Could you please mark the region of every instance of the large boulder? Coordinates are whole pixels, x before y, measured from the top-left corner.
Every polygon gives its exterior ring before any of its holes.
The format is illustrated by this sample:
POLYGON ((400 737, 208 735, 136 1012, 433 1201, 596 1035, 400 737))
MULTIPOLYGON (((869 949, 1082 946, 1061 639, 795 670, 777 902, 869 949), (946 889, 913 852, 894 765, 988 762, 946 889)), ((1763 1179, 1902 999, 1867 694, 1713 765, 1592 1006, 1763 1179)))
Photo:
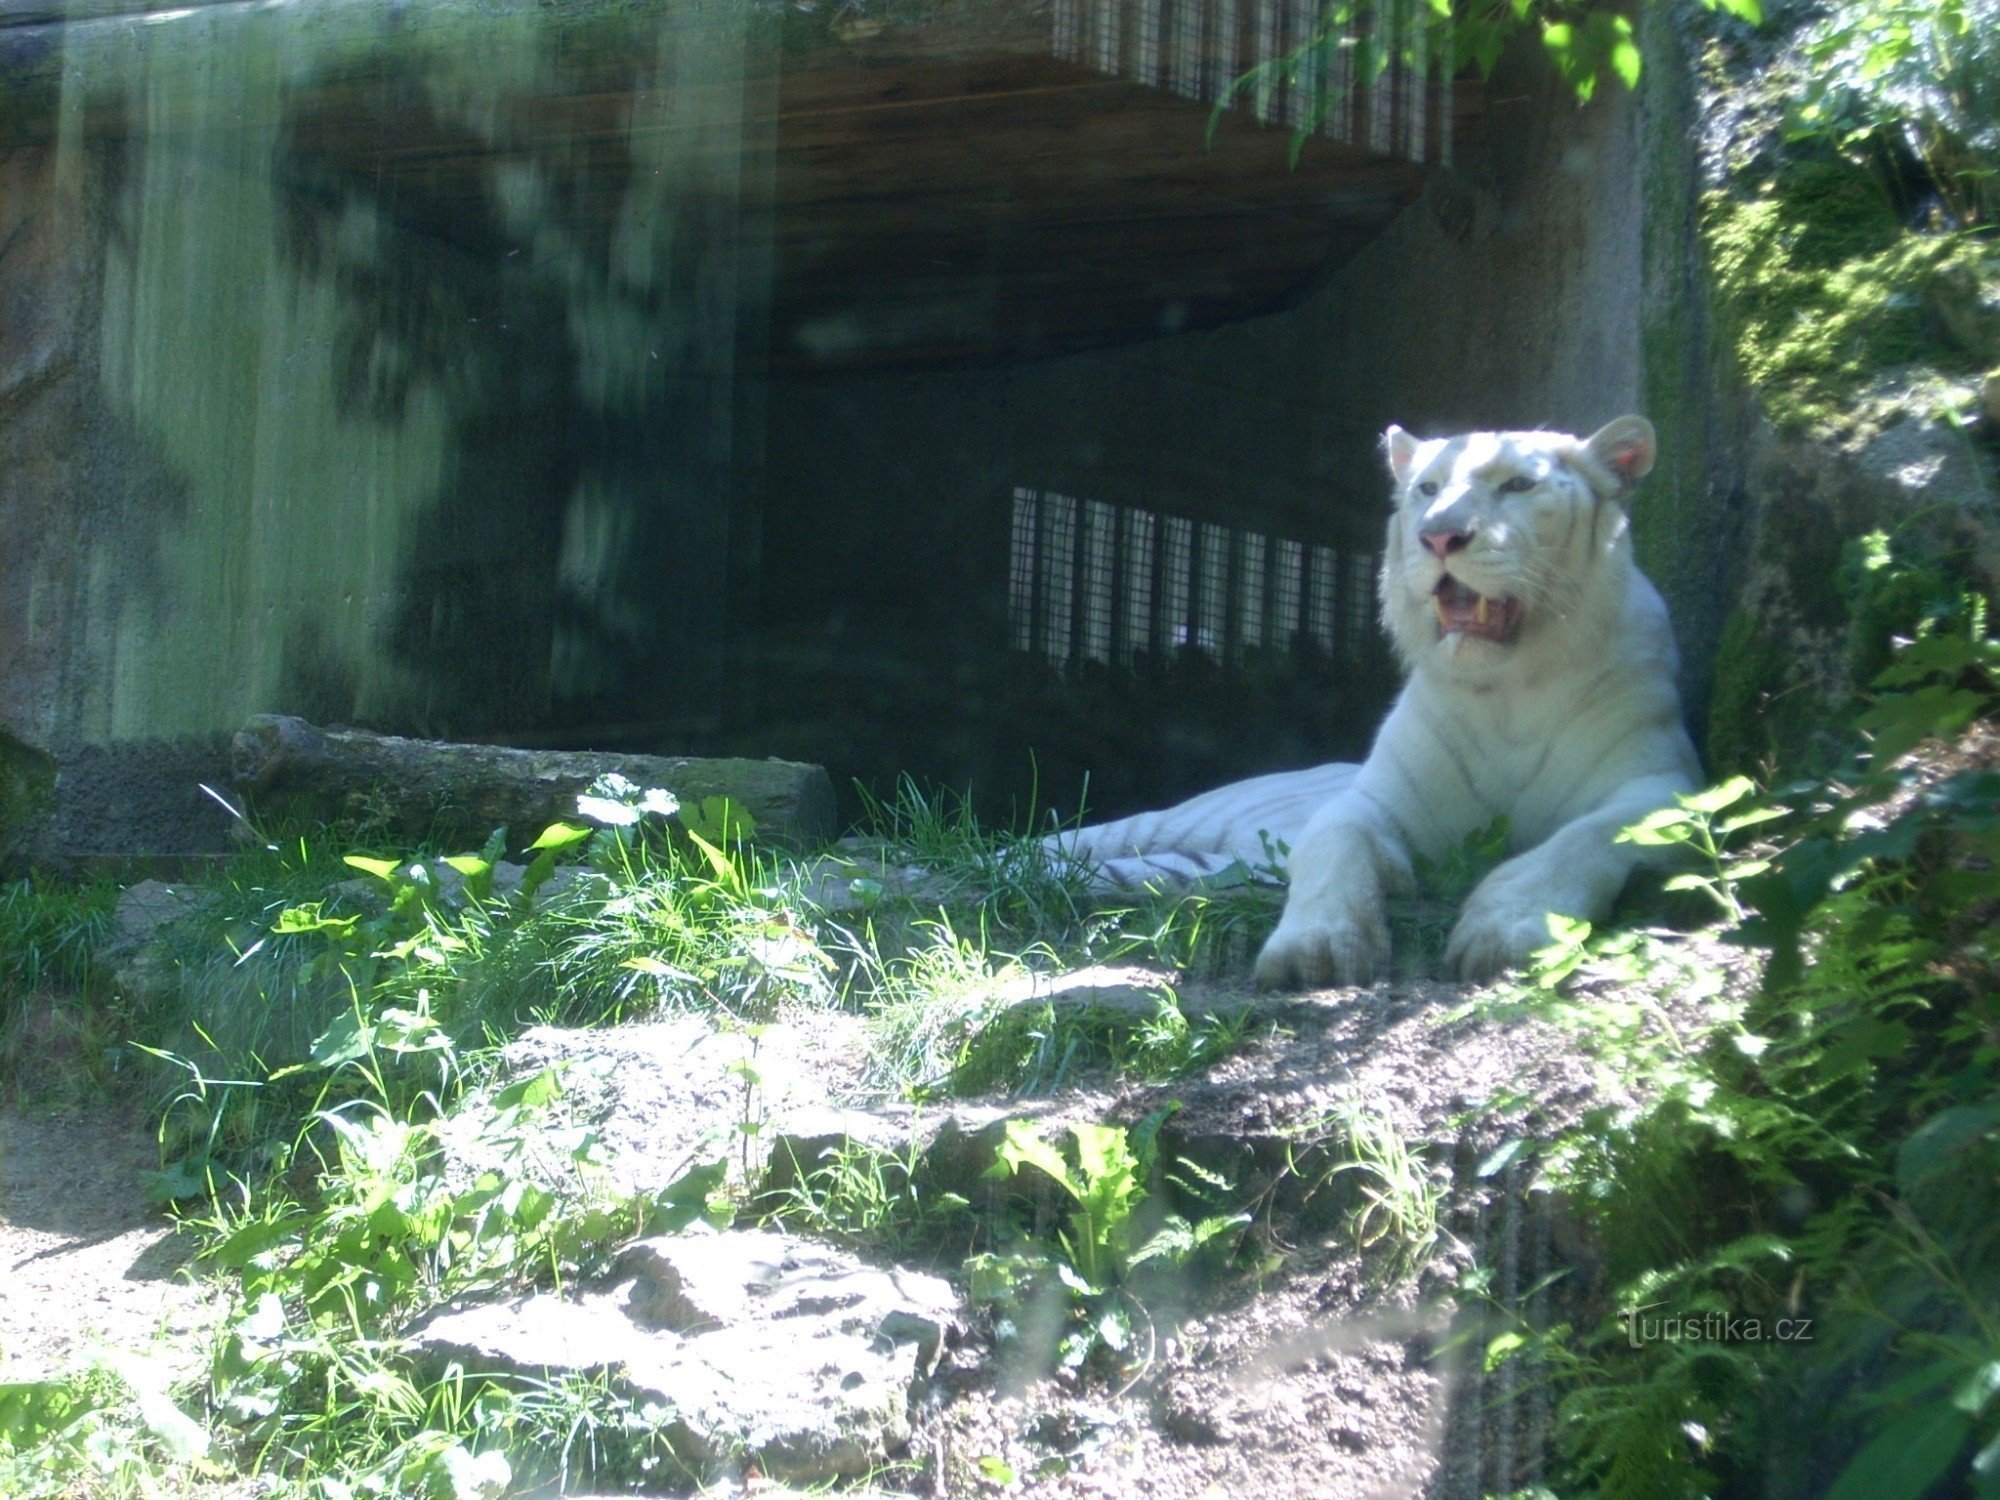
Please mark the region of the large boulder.
POLYGON ((637 1403, 661 1409, 664 1439, 691 1471, 720 1478, 751 1463, 770 1478, 802 1486, 864 1475, 899 1451, 909 1437, 911 1400, 956 1329, 957 1296, 947 1282, 927 1274, 868 1265, 846 1252, 777 1231, 736 1230, 654 1238, 629 1246, 606 1284, 574 1295, 536 1293, 509 1301, 445 1309, 412 1333, 418 1360, 431 1369, 455 1363, 468 1371, 540 1381, 571 1374, 603 1378, 637 1403))

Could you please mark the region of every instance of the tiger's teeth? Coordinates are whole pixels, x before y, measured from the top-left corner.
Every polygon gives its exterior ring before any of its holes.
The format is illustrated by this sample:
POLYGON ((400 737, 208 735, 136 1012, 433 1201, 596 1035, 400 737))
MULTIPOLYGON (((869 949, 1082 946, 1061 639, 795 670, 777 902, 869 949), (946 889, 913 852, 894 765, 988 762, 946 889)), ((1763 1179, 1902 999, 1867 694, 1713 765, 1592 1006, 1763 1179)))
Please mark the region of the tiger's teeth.
POLYGON ((1483 594, 1478 596, 1476 611, 1476 619, 1478 624, 1483 627, 1488 623, 1489 599, 1483 594))
POLYGON ((1446 605, 1441 595, 1433 594, 1433 600, 1435 609, 1441 626, 1449 631, 1450 623, 1446 605))

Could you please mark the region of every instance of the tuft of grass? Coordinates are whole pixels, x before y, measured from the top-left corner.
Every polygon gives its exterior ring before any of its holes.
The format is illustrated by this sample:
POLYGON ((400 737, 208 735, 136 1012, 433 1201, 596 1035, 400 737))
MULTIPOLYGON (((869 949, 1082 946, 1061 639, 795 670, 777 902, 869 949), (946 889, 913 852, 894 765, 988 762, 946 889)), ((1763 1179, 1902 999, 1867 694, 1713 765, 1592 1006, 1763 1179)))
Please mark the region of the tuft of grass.
POLYGON ((1056 1092, 1089 1071, 1104 1069, 1148 1082, 1163 1082, 1205 1069, 1234 1052, 1251 1025, 1248 1008, 1215 1014, 1187 1014, 1171 991, 1162 988, 1151 1011, 1085 1003, 1028 1002, 1009 1005, 971 1033, 945 1083, 946 1091, 957 1094, 1047 1095, 1056 1092))
POLYGON ((881 1251, 903 1259, 937 1247, 946 1235, 964 1230, 970 1204, 963 1196, 946 1190, 927 1194, 920 1184, 921 1142, 913 1140, 897 1151, 849 1140, 801 1178, 787 1184, 768 1207, 771 1220, 790 1229, 823 1236, 860 1249, 881 1251))
POLYGON ((905 776, 890 799, 882 800, 864 790, 864 837, 879 841, 899 857, 939 878, 924 900, 927 907, 977 914, 983 926, 1020 945, 1069 941, 1085 930, 1093 908, 1087 867, 1075 859, 1049 849, 1038 831, 996 831, 981 825, 966 796, 945 790, 929 790, 905 776))
POLYGON ((89 980, 92 955, 107 937, 118 894, 116 887, 104 882, 69 884, 38 877, 0 883, 0 999, 45 988, 81 991, 89 980))
POLYGON ((1099 961, 1153 962, 1195 979, 1239 978, 1249 972, 1257 953, 1279 920, 1283 891, 1246 879, 1238 885, 1207 884, 1187 891, 1149 891, 1129 906, 1106 905, 1094 914, 1087 939, 1087 950, 1099 961))
POLYGON ((78 884, 34 878, 0 884, 0 1095, 41 1104, 62 1102, 77 1094, 101 1095, 112 1087, 121 1058, 116 1047, 125 1028, 119 999, 99 984, 92 968, 93 956, 106 939, 117 897, 116 887, 100 882, 78 884))
POLYGON ((603 900, 578 902, 552 915, 557 940, 550 968, 562 1012, 591 1024, 607 1024, 650 1011, 708 1011, 759 1019, 789 1004, 827 1005, 836 1000, 835 963, 783 883, 770 870, 758 881, 743 857, 727 857, 699 866, 669 849, 646 859, 633 872, 631 879, 603 900))
POLYGON ((1053 954, 1011 955, 995 952, 984 929, 975 937, 961 936, 948 913, 916 925, 930 941, 906 951, 883 955, 872 924, 849 943, 856 968, 849 987, 859 992, 870 1012, 868 1081, 873 1088, 913 1098, 938 1087, 958 1066, 970 1037, 1008 1002, 1001 996, 1031 973, 1031 958, 1050 959, 1053 954))
POLYGON ((1354 1094, 1343 1094, 1324 1117, 1301 1132, 1302 1136, 1320 1139, 1336 1157, 1321 1179, 1325 1185, 1347 1178, 1358 1194, 1347 1221, 1357 1251, 1369 1255, 1384 1282, 1399 1283, 1410 1280, 1430 1257, 1443 1235, 1440 1221, 1445 1181, 1385 1116, 1354 1094))

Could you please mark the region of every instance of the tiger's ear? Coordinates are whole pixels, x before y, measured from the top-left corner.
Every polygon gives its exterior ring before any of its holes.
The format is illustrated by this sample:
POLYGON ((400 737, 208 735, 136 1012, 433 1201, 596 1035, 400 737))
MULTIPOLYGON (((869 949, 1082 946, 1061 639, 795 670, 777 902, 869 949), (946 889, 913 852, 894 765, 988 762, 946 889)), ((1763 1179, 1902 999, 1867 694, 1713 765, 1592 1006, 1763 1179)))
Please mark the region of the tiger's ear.
POLYGON ((1393 424, 1386 429, 1383 442, 1391 472, 1398 486, 1403 486, 1408 482, 1412 466, 1421 445, 1417 439, 1399 426, 1393 424))
POLYGON ((1629 415, 1615 419, 1586 439, 1585 449, 1618 479, 1622 488, 1629 491, 1653 468, 1657 453, 1656 435, 1651 423, 1641 416, 1629 415))

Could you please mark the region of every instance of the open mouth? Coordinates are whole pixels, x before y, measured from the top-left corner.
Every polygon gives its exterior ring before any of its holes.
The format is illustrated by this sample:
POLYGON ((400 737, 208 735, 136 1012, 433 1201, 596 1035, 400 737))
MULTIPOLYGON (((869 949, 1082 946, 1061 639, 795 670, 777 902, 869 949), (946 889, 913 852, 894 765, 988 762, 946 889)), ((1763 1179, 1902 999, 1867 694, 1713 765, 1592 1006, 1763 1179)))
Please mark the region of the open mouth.
POLYGON ((1489 641, 1508 642, 1518 633, 1523 611, 1521 601, 1515 598, 1495 599, 1480 594, 1448 574, 1440 578, 1432 595, 1442 634, 1458 633, 1489 641))

